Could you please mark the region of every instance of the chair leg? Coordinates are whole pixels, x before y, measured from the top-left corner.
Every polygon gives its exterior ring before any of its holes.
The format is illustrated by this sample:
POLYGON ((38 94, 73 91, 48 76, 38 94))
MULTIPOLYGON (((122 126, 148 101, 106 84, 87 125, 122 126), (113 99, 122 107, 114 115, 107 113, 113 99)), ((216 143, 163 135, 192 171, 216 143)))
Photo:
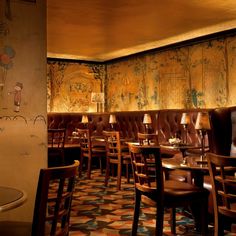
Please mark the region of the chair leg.
POLYGON ((192 203, 190 207, 191 207, 191 211, 194 219, 195 221, 196 230, 202 233, 200 234, 203 235, 207 235, 208 231, 208 199, 207 197, 203 199, 199 199, 199 201, 197 202, 192 203))
POLYGON ((121 180, 122 172, 121 163, 118 163, 117 170, 117 190, 120 190, 121 188, 121 180))
POLYGON ((99 156, 99 157, 100 171, 102 175, 103 173, 102 160, 102 156, 99 156))
POLYGON ((92 158, 90 157, 88 157, 88 163, 87 174, 87 178, 90 179, 91 179, 91 170, 92 162, 92 158))
POLYGON ((157 203, 157 207, 156 211, 157 209, 156 218, 156 227, 155 232, 156 236, 162 236, 163 234, 163 229, 164 213, 164 209, 163 205, 157 203))
POLYGON ((108 184, 109 177, 110 173, 110 162, 108 157, 106 160, 106 164, 105 179, 105 186, 109 185, 108 184))
POLYGON ((170 211, 170 221, 171 229, 171 233, 175 235, 176 233, 176 208, 171 208, 170 211))
POLYGON ((81 154, 80 160, 79 173, 79 177, 83 176, 82 175, 83 163, 84 158, 81 154))
POLYGON ((132 225, 132 236, 136 236, 137 234, 138 224, 139 218, 140 204, 141 200, 141 196, 140 192, 136 189, 135 190, 135 200, 134 213, 132 225))
POLYGON ((130 183, 130 179, 129 168, 129 164, 126 164, 126 173, 127 183, 130 183))

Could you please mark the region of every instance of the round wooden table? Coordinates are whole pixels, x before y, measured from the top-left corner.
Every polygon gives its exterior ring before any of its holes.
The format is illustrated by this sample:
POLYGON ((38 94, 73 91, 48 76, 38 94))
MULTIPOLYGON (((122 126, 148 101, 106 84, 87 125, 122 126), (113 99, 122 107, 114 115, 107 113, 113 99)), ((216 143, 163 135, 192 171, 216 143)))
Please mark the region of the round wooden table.
POLYGON ((163 158, 162 161, 162 166, 167 169, 173 170, 175 169, 179 169, 191 171, 192 177, 194 180, 194 184, 200 187, 203 187, 203 181, 204 175, 209 174, 209 171, 207 162, 199 162, 199 156, 188 156, 186 157, 186 161, 183 165, 183 157, 179 155, 176 155, 172 158, 163 158))
POLYGON ((17 189, 9 187, 1 186, 0 187, 0 212, 6 211, 20 206, 26 201, 27 197, 26 193, 22 190, 17 189))
POLYGON ((178 150, 182 153, 182 158, 183 156, 182 163, 183 165, 186 164, 186 155, 187 157, 186 151, 188 150, 199 149, 200 151, 201 147, 199 146, 198 146, 190 144, 173 144, 168 143, 164 144, 160 144, 160 147, 165 149, 178 150))

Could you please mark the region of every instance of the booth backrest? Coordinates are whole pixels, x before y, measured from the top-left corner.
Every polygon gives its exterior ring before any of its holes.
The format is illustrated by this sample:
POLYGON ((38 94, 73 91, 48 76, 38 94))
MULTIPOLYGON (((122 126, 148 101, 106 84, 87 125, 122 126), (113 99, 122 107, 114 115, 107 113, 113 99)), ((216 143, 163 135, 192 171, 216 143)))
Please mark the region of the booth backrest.
POLYGON ((225 155, 227 156, 232 155, 236 156, 236 107, 229 107, 227 108, 217 108, 211 111, 210 115, 211 119, 211 126, 212 128, 209 136, 209 140, 211 149, 212 152, 221 155, 225 155))
MULTIPOLYGON (((198 111, 203 111, 198 109, 171 109, 169 110, 162 110, 140 111, 120 112, 116 112, 112 113, 116 116, 117 123, 113 125, 115 129, 120 131, 122 137, 132 138, 137 140, 137 132, 145 132, 145 127, 143 123, 143 118, 145 113, 150 114, 152 121, 149 131, 154 133, 158 133, 159 143, 167 142, 169 138, 177 136, 178 137, 183 138, 184 132, 183 127, 180 123, 182 113, 186 112, 190 114, 191 121, 188 127, 188 133, 187 137, 189 143, 200 144, 200 139, 198 134, 194 127, 198 111)), ((66 128, 66 140, 68 140, 72 133, 77 128, 81 128, 84 126, 81 122, 82 116, 85 113, 48 113, 48 128, 66 128)), ((89 121, 89 127, 92 131, 92 134, 100 136, 103 130, 110 130, 109 117, 111 113, 91 113, 87 113, 89 121)), ((206 110, 210 112, 212 110, 206 110)))

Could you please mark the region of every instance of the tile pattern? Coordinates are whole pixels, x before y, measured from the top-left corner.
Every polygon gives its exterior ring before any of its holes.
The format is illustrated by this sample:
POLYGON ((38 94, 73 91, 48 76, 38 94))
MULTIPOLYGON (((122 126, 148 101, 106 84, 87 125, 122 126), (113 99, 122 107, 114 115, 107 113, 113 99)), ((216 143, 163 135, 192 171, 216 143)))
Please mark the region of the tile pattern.
MULTIPOLYGON (((131 235, 131 230, 133 214, 134 200, 134 192, 133 183, 127 184, 124 178, 122 180, 122 186, 120 191, 117 191, 116 186, 116 178, 111 178, 108 187, 104 187, 104 176, 100 174, 99 170, 92 171, 92 179, 89 180, 84 177, 80 179, 77 185, 72 204, 71 219, 71 225, 70 236, 106 236, 131 235)), ((155 208, 144 206, 143 204, 139 222, 138 235, 154 235, 155 223, 155 208)), ((199 235, 194 230, 193 220, 184 215, 181 209, 179 209, 177 215, 177 231, 178 235, 199 235)), ((169 223, 169 213, 166 209, 164 220, 164 235, 171 235, 169 223)), ((213 234, 211 229, 209 235, 213 234)))

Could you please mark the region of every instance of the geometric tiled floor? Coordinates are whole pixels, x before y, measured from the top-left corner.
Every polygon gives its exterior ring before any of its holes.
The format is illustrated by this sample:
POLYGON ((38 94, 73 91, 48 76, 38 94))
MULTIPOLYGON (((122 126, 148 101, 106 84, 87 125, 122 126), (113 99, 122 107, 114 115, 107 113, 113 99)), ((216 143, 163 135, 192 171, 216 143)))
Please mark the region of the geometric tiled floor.
MULTIPOLYGON (((133 214, 134 198, 134 191, 132 183, 128 184, 124 182, 124 177, 122 180, 121 191, 117 191, 116 186, 116 178, 111 179, 107 188, 104 185, 104 175, 100 174, 99 170, 92 171, 92 179, 89 180, 82 177, 77 184, 72 204, 72 208, 70 220, 71 224, 69 236, 108 236, 131 235, 131 230, 133 214)), ((155 209, 153 208, 143 206, 140 216, 138 232, 138 235, 154 235, 155 219, 155 209)), ((177 231, 178 235, 199 235, 193 229, 193 220, 183 215, 180 210, 177 214, 177 231)), ((166 212, 164 222, 164 235, 171 235, 168 221, 170 213, 166 212)), ((210 228, 209 235, 212 235, 212 229, 210 228)))

